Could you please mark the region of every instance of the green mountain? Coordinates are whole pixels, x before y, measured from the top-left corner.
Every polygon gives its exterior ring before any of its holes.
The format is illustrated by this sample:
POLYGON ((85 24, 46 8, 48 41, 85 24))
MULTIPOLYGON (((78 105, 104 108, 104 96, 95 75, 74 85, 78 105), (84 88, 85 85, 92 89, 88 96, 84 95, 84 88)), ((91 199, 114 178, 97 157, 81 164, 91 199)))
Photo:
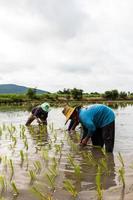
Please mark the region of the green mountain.
MULTIPOLYGON (((0 94, 22 94, 26 93, 29 88, 30 87, 21 86, 13 84, 0 84, 0 94)), ((47 93, 49 92, 43 90, 37 89, 36 88, 36 93, 38 94, 42 94, 47 93)))

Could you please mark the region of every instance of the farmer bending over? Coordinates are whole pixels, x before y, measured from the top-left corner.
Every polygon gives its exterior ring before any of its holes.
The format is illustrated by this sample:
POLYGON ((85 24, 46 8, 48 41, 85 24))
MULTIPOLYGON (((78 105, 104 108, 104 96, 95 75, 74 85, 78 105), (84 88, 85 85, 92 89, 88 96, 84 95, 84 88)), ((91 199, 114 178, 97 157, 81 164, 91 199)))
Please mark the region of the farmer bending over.
POLYGON ((84 108, 82 107, 77 107, 73 108, 68 106, 66 106, 62 112, 66 117, 66 124, 70 118, 70 121, 71 119, 68 129, 68 131, 75 130, 76 126, 80 123, 81 123, 83 130, 83 135, 80 142, 81 146, 85 146, 91 137, 92 143, 93 145, 102 147, 105 145, 106 152, 113 152, 115 135, 115 115, 111 108, 110 108, 107 106, 100 104, 95 104, 84 108))
POLYGON ((39 125, 40 124, 47 125, 47 121, 48 113, 50 110, 50 105, 48 103, 44 103, 40 105, 35 107, 32 109, 31 114, 28 119, 25 125, 28 126, 36 119, 39 125))

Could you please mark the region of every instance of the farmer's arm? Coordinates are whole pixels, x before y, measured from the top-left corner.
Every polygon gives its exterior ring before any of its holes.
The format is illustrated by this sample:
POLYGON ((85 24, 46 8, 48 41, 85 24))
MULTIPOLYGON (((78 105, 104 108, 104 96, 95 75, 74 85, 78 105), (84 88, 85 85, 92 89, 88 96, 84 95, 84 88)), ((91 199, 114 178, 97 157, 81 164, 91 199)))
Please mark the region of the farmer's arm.
POLYGON ((40 113, 39 108, 33 113, 35 114, 33 114, 39 125, 41 123, 41 119, 40 121, 39 116, 40 113))
POLYGON ((86 145, 89 140, 94 133, 96 129, 95 125, 94 124, 94 123, 89 121, 89 123, 85 123, 85 126, 83 126, 83 136, 80 142, 81 144, 85 144, 86 145))
POLYGON ((38 124, 41 124, 41 120, 36 116, 34 114, 35 119, 36 119, 38 124))
POLYGON ((73 119, 72 118, 68 127, 68 131, 72 131, 75 130, 76 127, 79 123, 79 121, 73 119))

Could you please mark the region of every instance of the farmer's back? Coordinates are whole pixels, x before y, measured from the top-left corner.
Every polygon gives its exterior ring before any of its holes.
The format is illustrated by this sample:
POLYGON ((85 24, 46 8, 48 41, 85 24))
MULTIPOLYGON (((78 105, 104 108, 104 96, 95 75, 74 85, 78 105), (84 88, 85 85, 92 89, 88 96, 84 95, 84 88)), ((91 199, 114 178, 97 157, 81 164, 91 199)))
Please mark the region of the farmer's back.
POLYGON ((85 126, 90 123, 93 122, 95 126, 95 128, 101 128, 114 121, 115 117, 114 112, 108 107, 104 105, 98 104, 94 104, 96 105, 92 105, 85 108, 80 109, 79 114, 80 123, 81 121, 85 126))

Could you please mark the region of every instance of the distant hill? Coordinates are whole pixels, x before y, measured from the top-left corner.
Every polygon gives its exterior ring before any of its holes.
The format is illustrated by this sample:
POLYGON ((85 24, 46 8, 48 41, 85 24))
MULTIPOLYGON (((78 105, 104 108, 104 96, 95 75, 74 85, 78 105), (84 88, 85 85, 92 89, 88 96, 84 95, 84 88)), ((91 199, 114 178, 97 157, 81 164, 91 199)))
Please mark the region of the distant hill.
MULTIPOLYGON (((30 88, 29 87, 21 86, 13 84, 0 84, 0 94, 24 94, 28 92, 26 91, 30 88)), ((48 93, 48 92, 43 90, 37 89, 36 88, 37 94, 39 94, 48 93)))

